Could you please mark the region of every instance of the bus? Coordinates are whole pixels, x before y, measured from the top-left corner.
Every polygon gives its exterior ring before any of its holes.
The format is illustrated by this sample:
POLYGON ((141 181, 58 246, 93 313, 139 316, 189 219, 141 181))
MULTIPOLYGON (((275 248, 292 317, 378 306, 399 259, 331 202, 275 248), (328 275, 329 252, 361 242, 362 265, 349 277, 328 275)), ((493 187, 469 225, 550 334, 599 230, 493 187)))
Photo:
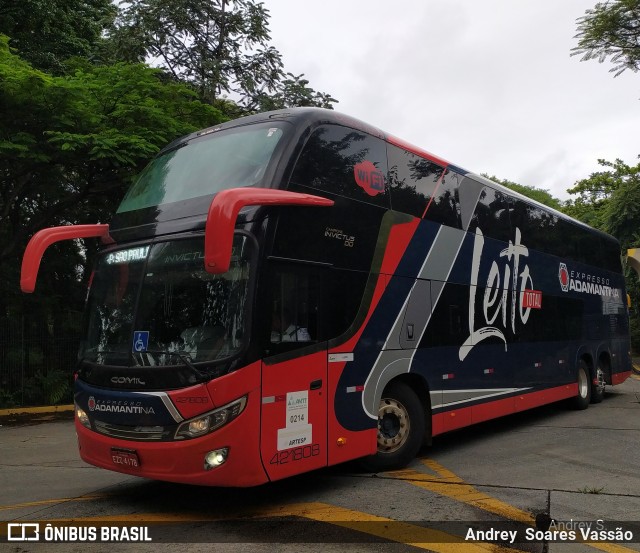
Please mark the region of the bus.
POLYGON ((607 386, 622 383, 631 373, 628 315, 619 244, 614 238, 353 118, 325 109, 297 108, 249 116, 190 134, 169 144, 146 167, 124 197, 110 223, 55 227, 37 232, 24 252, 21 289, 33 292, 43 251, 56 241, 92 237, 103 241, 87 296, 85 329, 75 372, 75 421, 81 459, 98 467, 159 480, 215 486, 253 486, 358 458, 369 472, 405 467, 435 435, 564 399, 583 409, 602 400, 607 386))

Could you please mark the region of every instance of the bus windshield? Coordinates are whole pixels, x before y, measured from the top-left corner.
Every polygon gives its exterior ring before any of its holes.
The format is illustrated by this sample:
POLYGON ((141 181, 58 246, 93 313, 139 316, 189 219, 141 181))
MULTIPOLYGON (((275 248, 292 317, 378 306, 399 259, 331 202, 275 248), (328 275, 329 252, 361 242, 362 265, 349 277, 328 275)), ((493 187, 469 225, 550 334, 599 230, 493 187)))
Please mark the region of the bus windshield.
POLYGON ((121 366, 162 366, 188 364, 213 363, 229 359, 240 352, 246 338, 245 326, 249 276, 251 242, 246 236, 235 235, 230 270, 222 275, 212 275, 205 271, 203 261, 204 240, 200 238, 159 243, 106 253, 98 261, 88 301, 87 340, 81 351, 81 359, 95 364, 121 366))
POLYGON ((283 123, 271 122, 238 127, 204 134, 163 153, 157 157, 144 169, 119 206, 117 214, 161 205, 213 194, 224 189, 258 185, 261 181, 275 149, 283 134, 283 123))

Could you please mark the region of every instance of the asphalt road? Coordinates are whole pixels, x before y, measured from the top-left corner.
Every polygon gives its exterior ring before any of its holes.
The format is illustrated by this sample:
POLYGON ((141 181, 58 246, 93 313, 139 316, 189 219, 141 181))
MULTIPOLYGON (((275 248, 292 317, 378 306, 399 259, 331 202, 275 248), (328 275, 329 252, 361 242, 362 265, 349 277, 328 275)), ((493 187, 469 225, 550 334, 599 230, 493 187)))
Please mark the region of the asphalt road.
MULTIPOLYGON (((156 482, 90 467, 79 460, 72 421, 0 427, 0 521, 0 550, 22 553, 41 551, 116 552, 123 551, 175 551, 178 546, 184 552, 215 551, 398 551, 472 552, 481 551, 604 551, 615 553, 640 550, 640 478, 635 464, 640 457, 640 379, 635 375, 622 385, 609 389, 605 401, 584 411, 573 411, 561 403, 438 437, 406 470, 383 474, 364 474, 352 465, 343 465, 252 489, 203 488, 156 482), (617 527, 634 535, 631 543, 614 543, 609 539, 584 543, 538 539, 537 526, 558 530, 573 530, 582 539, 575 522, 591 523, 594 531, 600 519, 614 534, 617 527), (39 541, 7 541, 8 524, 37 523, 39 541), (466 540, 469 531, 513 531, 520 531, 514 544, 506 533, 499 546, 486 534, 474 534, 476 541, 466 540), (111 528, 118 539, 150 537, 152 543, 100 542, 102 527, 111 528), (54 528, 66 543, 43 543, 46 532, 55 537, 54 528), (73 541, 84 532, 87 539, 96 534, 91 543, 73 541)), ((32 537, 34 527, 13 527, 10 535, 32 537)))

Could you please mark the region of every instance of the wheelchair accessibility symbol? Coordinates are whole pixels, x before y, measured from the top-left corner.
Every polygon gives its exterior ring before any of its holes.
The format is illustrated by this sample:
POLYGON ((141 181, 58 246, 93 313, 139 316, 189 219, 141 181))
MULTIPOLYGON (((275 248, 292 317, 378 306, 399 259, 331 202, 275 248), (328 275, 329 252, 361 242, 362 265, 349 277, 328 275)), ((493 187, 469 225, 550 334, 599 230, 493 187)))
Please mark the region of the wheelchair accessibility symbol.
POLYGON ((147 351, 148 347, 149 339, 149 331, 134 331, 133 342, 133 347, 132 351, 135 353, 143 352, 147 351))

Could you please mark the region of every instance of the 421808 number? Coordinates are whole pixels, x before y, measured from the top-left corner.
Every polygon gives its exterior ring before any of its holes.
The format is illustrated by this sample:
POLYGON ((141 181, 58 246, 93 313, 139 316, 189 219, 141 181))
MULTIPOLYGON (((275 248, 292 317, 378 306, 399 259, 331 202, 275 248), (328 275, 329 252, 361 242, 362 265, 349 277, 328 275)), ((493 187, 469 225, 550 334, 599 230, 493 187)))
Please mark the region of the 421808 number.
POLYGON ((298 461, 319 455, 320 453, 320 444, 311 444, 304 446, 278 452, 274 454, 269 463, 278 465, 298 461))

